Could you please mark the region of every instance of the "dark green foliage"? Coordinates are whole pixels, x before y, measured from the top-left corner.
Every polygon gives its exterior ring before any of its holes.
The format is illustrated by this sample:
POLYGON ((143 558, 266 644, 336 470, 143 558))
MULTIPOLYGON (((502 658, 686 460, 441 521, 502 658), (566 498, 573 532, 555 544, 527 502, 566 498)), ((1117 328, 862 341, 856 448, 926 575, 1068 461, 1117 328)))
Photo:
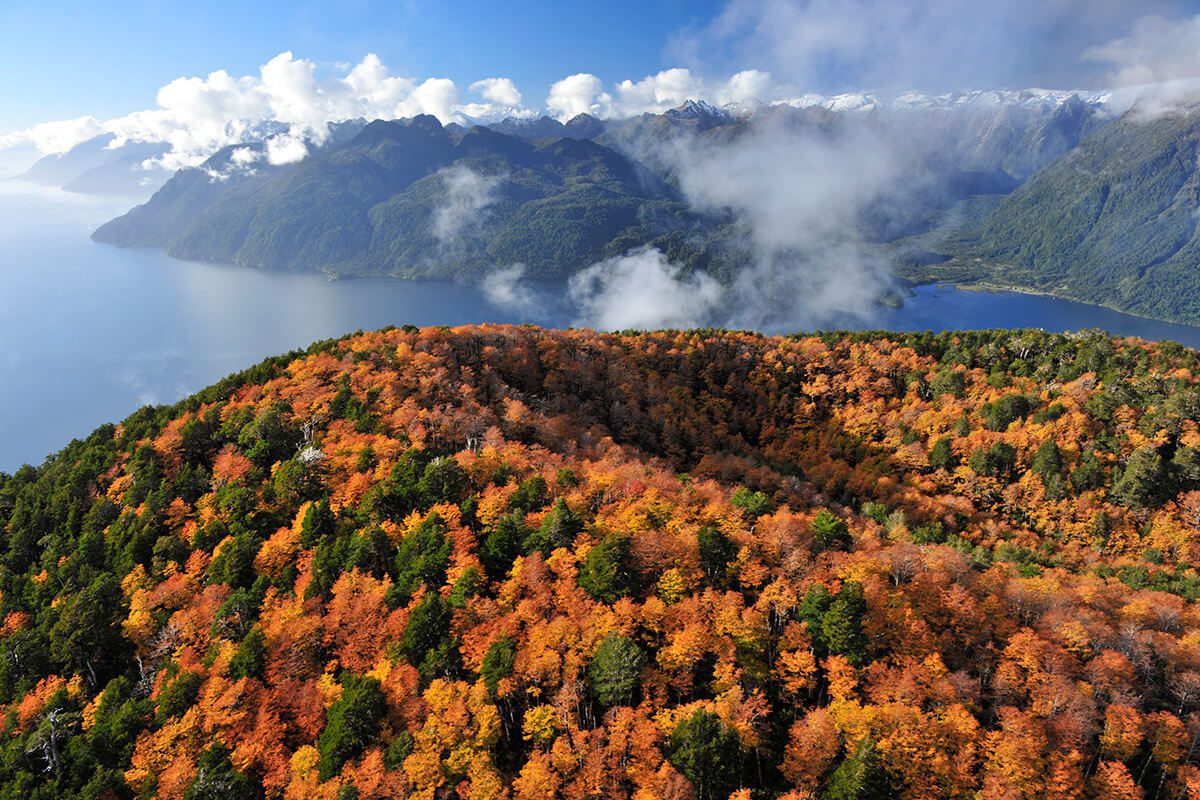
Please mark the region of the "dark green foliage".
POLYGON ((382 515, 401 519, 422 505, 420 482, 429 460, 427 451, 410 449, 403 453, 386 480, 374 492, 376 511, 382 515))
POLYGON ((434 592, 445 583, 452 543, 445 537, 445 525, 436 514, 430 514, 411 532, 401 541, 395 558, 396 572, 395 582, 388 599, 393 607, 405 604, 422 584, 434 592))
POLYGON ((1038 475, 1046 482, 1053 477, 1058 477, 1063 469, 1063 460, 1061 452, 1055 440, 1047 439, 1036 452, 1031 463, 1031 470, 1038 475))
POLYGON ((989 430, 1003 432, 1015 421, 1025 418, 1030 412, 1032 406, 1028 398, 1021 394, 1009 394, 984 407, 985 426, 989 430))
POLYGON ((1137 508, 1148 506, 1168 493, 1169 485, 1166 466, 1162 457, 1154 447, 1147 446, 1133 452, 1110 490, 1110 498, 1117 503, 1137 508))
POLYGON ((572 546, 576 537, 582 531, 583 523, 571 510, 563 498, 559 498, 544 518, 538 529, 525 538, 524 549, 526 553, 539 552, 548 557, 556 548, 568 548, 572 546))
POLYGON ((937 397, 944 394, 950 394, 961 399, 964 395, 966 383, 965 371, 948 368, 939 371, 929 383, 931 397, 937 397))
POLYGON ((796 611, 797 618, 806 623, 809 634, 818 653, 823 655, 828 652, 825 642, 823 624, 824 618, 829 609, 833 599, 827 588, 823 584, 817 583, 805 592, 796 611))
POLYGON ((508 574, 515 559, 522 554, 524 542, 529 534, 524 521, 524 511, 517 509, 501 517, 484 539, 480 551, 480 557, 489 576, 494 579, 501 579, 508 574))
POLYGON ((417 486, 422 509, 438 503, 457 503, 467 484, 467 477, 455 459, 446 457, 432 459, 424 469, 417 486))
POLYGON ((1071 471, 1070 481, 1076 492, 1082 492, 1099 488, 1103 485, 1105 475, 1103 467, 1093 451, 1088 450, 1081 458, 1077 466, 1071 471))
POLYGON ((319 462, 308 463, 298 456, 280 463, 274 474, 273 485, 276 497, 288 507, 295 508, 305 501, 321 497, 325 492, 319 462))
POLYGON ((261 546, 261 540, 254 533, 240 533, 224 544, 209 566, 208 575, 211 582, 226 583, 235 589, 248 587, 255 581, 254 560, 261 546))
POLYGON ((254 625, 240 643, 237 650, 229 662, 228 675, 233 680, 237 680, 243 677, 256 678, 262 679, 265 662, 266 646, 265 635, 260 626, 254 625))
POLYGON ((283 460, 292 454, 301 439, 293 427, 284 417, 285 409, 281 407, 274 407, 260 412, 257 417, 243 428, 238 435, 238 445, 247 457, 261 467, 268 468, 276 462, 283 460))
POLYGON ((49 639, 51 659, 67 674, 79 673, 89 679, 93 687, 99 687, 117 674, 130 648, 129 642, 122 637, 120 625, 127 613, 124 596, 117 581, 113 576, 104 574, 84 589, 60 611, 59 618, 51 628, 49 639))
POLYGON ((186 671, 181 671, 160 690, 157 700, 157 708, 156 719, 160 724, 173 717, 182 715, 195 703, 203 678, 198 672, 186 671))
POLYGON ((425 682, 454 673, 458 666, 456 644, 450 635, 451 610, 438 594, 432 592, 425 595, 410 612, 406 627, 398 645, 398 650, 410 664, 417 668, 425 682))
POLYGON ((303 547, 310 548, 323 538, 334 533, 335 519, 330 507, 328 498, 321 498, 309 506, 302 521, 300 541, 303 547))
POLYGON ((499 681, 512 674, 516 653, 516 643, 511 637, 503 636, 497 639, 490 645, 483 658, 480 673, 488 690, 493 696, 497 693, 499 681))
POLYGON ((630 593, 633 587, 633 578, 629 563, 630 540, 628 536, 619 534, 610 534, 589 550, 579 571, 578 579, 579 585, 596 600, 611 604, 630 593))
POLYGON ((464 608, 470 599, 478 595, 485 585, 484 576, 473 566, 464 570, 456 581, 447 600, 448 605, 453 608, 464 608))
POLYGON ((706 526, 697 531, 697 541, 701 568, 710 584, 720 587, 725 584, 729 562, 736 557, 738 550, 736 545, 716 527, 706 526))
POLYGON ((698 800, 723 800, 740 786, 743 757, 740 739, 736 732, 726 726, 715 713, 699 711, 680 721, 670 735, 667 745, 669 761, 693 784, 698 800))
POLYGON ((889 800, 895 796, 874 743, 869 739, 863 739, 853 754, 840 763, 830 775, 820 795, 821 800, 889 800))
POLYGON ((215 615, 211 631, 212 635, 239 642, 246 635, 256 618, 261 596, 253 587, 236 589, 221 606, 215 615))
POLYGON ((549 498, 548 486, 544 478, 538 474, 521 483, 513 493, 510 499, 511 508, 527 512, 537 511, 544 507, 549 498))
POLYGON ((356 756, 378 736, 380 723, 386 713, 386 701, 378 681, 373 678, 346 674, 342 678, 342 694, 329 708, 325 727, 318 738, 317 747, 320 757, 318 764, 318 774, 321 780, 326 780, 338 774, 346 762, 356 756))
POLYGON ((952 441, 950 437, 942 437, 936 441, 930 451, 929 458, 930 466, 935 469, 953 469, 956 464, 956 458, 951 445, 952 441))
POLYGON ((130 463, 130 470, 133 476, 133 482, 123 499, 126 506, 136 506, 145 501, 149 494, 161 484, 164 474, 157 454, 151 445, 142 445, 135 453, 130 463))
POLYGON ((638 687, 640 672, 645 659, 642 649, 630 638, 611 632, 601 641, 589 664, 588 673, 593 693, 598 701, 604 706, 631 705, 638 687))
POLYGON ((976 450, 971 456, 968 462, 969 467, 979 475, 997 478, 1009 483, 1013 478, 1017 463, 1017 453, 1013 446, 1003 441, 998 441, 989 447, 976 450))
POLYGON ((221 746, 214 744, 202 753, 197 763, 197 775, 184 795, 184 800, 255 800, 262 796, 255 782, 248 776, 234 769, 227 750, 221 746))
POLYGON ((823 509, 814 516, 810 526, 814 539, 814 545, 819 550, 845 550, 851 545, 852 541, 847 524, 827 509, 823 509))
POLYGON ((414 740, 411 734, 406 731, 401 731, 395 735, 384 752, 384 767, 389 770, 397 770, 402 769, 404 761, 412 752, 414 744, 414 740))
POLYGON ((867 608, 862 587, 858 582, 847 581, 833 598, 821 620, 821 638, 830 653, 842 655, 853 665, 861 665, 867 661, 867 641, 862 629, 862 618, 867 608))

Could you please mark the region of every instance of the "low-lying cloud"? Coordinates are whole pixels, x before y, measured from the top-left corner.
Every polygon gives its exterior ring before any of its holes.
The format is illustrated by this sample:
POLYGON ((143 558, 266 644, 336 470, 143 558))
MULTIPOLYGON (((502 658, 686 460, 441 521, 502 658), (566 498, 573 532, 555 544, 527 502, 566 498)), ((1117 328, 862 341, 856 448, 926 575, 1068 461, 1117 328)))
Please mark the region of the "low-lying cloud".
POLYGON ((527 271, 525 265, 518 263, 493 270, 486 276, 480 285, 486 299, 497 307, 527 315, 534 314, 542 304, 537 294, 525 281, 527 271))
POLYGON ((431 230, 442 247, 452 247, 461 243, 464 236, 468 235, 483 222, 487 208, 496 200, 500 177, 481 174, 462 164, 443 169, 439 174, 445 189, 441 204, 434 209, 431 222, 431 230))
POLYGON ((579 311, 578 323, 602 330, 684 328, 707 324, 716 314, 725 292, 720 283, 705 273, 688 274, 670 262, 662 252, 651 246, 593 265, 571 277, 568 289, 570 298, 579 311))

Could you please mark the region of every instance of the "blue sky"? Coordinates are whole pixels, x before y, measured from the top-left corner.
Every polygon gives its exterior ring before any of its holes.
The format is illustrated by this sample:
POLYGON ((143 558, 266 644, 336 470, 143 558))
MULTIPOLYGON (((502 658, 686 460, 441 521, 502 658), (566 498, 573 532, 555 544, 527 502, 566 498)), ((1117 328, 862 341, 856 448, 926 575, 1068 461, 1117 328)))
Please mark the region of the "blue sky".
POLYGON ((540 0, 519 3, 416 0, 342 0, 338 2, 233 0, 186 2, 133 0, 114 4, 65 0, 3 0, 0 4, 0 30, 6 31, 0 58, 0 110, 0 132, 42 121, 90 114, 105 118, 152 105, 157 88, 179 76, 204 75, 221 68, 235 75, 254 74, 270 57, 287 50, 323 65, 359 61, 367 52, 377 53, 394 74, 451 78, 461 85, 496 74, 512 78, 528 97, 540 102, 552 82, 573 72, 589 72, 615 79, 644 75, 666 67, 665 48, 674 33, 710 19, 722 4, 713 0, 609 0, 599 3, 540 0))
POLYGON ((700 83, 676 82, 673 97, 704 90, 717 100, 737 95, 725 81, 741 70, 759 70, 756 99, 769 100, 797 93, 1005 88, 1090 88, 1128 82, 1200 77, 1200 0, 833 0, 610 0, 594 3, 554 0, 468 2, 464 0, 289 0, 128 0, 105 4, 75 0, 0 0, 0 136, 42 122, 92 116, 101 122, 85 128, 92 135, 102 121, 156 107, 156 90, 179 77, 206 76, 216 70, 257 78, 263 65, 284 51, 315 65, 320 74, 340 76, 370 52, 379 56, 391 76, 452 79, 463 104, 477 101, 467 88, 480 78, 505 77, 515 82, 530 113, 544 108, 551 84, 575 72, 596 75, 594 85, 575 87, 569 109, 605 109, 614 114, 659 108, 645 99, 659 85, 651 81, 639 96, 622 95, 614 89, 620 80, 639 80, 670 67, 687 67, 700 83))

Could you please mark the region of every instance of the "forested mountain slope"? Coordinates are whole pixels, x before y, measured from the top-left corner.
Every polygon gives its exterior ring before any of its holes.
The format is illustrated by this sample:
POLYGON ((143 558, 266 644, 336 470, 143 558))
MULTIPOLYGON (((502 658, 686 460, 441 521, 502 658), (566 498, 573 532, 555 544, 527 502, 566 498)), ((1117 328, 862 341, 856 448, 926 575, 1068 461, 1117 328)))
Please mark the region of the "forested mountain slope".
POLYGON ((1197 154, 1200 150, 1200 111, 1193 107, 1147 120, 1137 109, 1086 138, 1079 147, 1034 176, 1028 182, 957 232, 945 248, 957 260, 945 266, 950 272, 1053 293, 1151 317, 1189 322, 1200 322, 1200 240, 1197 235, 1200 206, 1197 154))
MULTIPOLYGON (((714 185, 740 181, 740 159, 770 161, 855 146, 894 153, 896 178, 863 190, 863 201, 841 211, 843 224, 874 244, 928 230, 932 217, 971 195, 1005 194, 1105 122, 1102 103, 1072 95, 1039 98, 1022 95, 1000 98, 943 98, 897 106, 838 111, 824 106, 772 106, 736 113, 691 101, 664 113, 603 121, 584 114, 564 123, 552 119, 512 120, 466 128, 425 115, 404 120, 345 123, 299 163, 272 163, 273 140, 226 147, 198 167, 181 170, 147 202, 97 229, 93 239, 120 246, 164 248, 171 256, 275 270, 318 271, 334 276, 378 275, 479 279, 495 268, 520 264, 538 278, 565 278, 600 261, 652 244, 688 271, 699 269, 727 281, 753 261, 752 222, 737 203, 698 201, 681 190, 680 174, 702 162, 729 158, 725 173, 710 179, 714 185), (779 151, 742 152, 775 141, 779 151)), ((788 189, 824 191, 817 169, 788 189)), ((792 224, 802 229, 812 223, 798 215, 792 224)))
POLYGON ((145 409, 0 482, 0 798, 506 797, 1069 798, 1195 797, 1200 790, 1200 577, 1195 570, 1200 517, 1200 358, 1179 346, 1032 331, 779 338, 712 331, 610 334, 485 326, 362 333, 268 361, 170 408, 145 409))
POLYGON ((652 242, 686 260, 697 257, 687 238, 713 229, 717 223, 693 213, 678 194, 640 164, 610 148, 585 139, 560 138, 534 142, 479 127, 463 132, 442 126, 434 117, 423 116, 403 121, 370 123, 349 141, 320 150, 297 164, 269 165, 260 146, 237 146, 221 151, 199 168, 181 170, 151 200, 96 230, 95 240, 125 246, 164 247, 171 256, 278 270, 321 271, 331 275, 387 274, 414 277, 463 277, 477 275, 497 264, 524 263, 531 274, 559 276, 652 242))

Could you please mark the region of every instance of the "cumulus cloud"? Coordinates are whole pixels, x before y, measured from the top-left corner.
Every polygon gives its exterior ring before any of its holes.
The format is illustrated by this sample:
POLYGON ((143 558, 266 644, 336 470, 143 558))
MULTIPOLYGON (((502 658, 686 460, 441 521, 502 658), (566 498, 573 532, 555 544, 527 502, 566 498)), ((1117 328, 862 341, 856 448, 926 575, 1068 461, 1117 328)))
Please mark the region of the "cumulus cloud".
POLYGON ((661 251, 649 247, 593 265, 571 277, 568 289, 571 300, 579 310, 579 323, 602 330, 681 328, 700 326, 711 320, 724 294, 724 289, 716 280, 704 273, 685 274, 683 270, 673 265, 661 251))
POLYGON ((599 77, 586 73, 577 73, 564 78, 552 84, 545 104, 552 115, 564 120, 586 113, 598 116, 606 115, 611 105, 612 97, 603 91, 603 83, 599 77))
POLYGON ((623 118, 648 113, 661 113, 690 100, 704 101, 719 106, 733 105, 751 106, 781 98, 782 90, 774 85, 769 73, 753 70, 743 70, 724 80, 714 82, 704 80, 687 68, 672 68, 635 80, 628 79, 618 82, 611 91, 605 89, 603 81, 597 76, 585 73, 572 75, 552 85, 546 104, 552 115, 563 121, 584 113, 603 118, 623 118))
POLYGON ((495 201, 500 180, 497 176, 484 175, 460 164, 441 170, 440 175, 444 188, 443 202, 434 210, 431 224, 433 233, 443 247, 454 245, 482 222, 487 208, 495 201))
POLYGON ((172 81, 157 91, 155 107, 105 121, 90 117, 45 123, 0 138, 0 149, 33 142, 42 153, 61 153, 88 139, 106 133, 115 135, 114 147, 129 142, 165 142, 172 148, 160 165, 170 169, 197 164, 223 146, 265 138, 268 134, 283 134, 268 150, 270 163, 288 163, 303 157, 310 144, 320 144, 328 138, 328 123, 358 118, 394 119, 430 113, 444 123, 528 112, 520 107, 520 92, 508 78, 490 78, 471 86, 487 102, 463 104, 456 83, 446 78, 413 79, 392 74, 375 54, 369 54, 341 76, 321 77, 314 62, 284 52, 265 63, 257 75, 236 77, 221 69, 203 77, 183 77, 172 81))
POLYGON ((490 102, 503 106, 517 107, 522 104, 522 95, 510 78, 486 78, 470 85, 469 90, 477 93, 490 102))

